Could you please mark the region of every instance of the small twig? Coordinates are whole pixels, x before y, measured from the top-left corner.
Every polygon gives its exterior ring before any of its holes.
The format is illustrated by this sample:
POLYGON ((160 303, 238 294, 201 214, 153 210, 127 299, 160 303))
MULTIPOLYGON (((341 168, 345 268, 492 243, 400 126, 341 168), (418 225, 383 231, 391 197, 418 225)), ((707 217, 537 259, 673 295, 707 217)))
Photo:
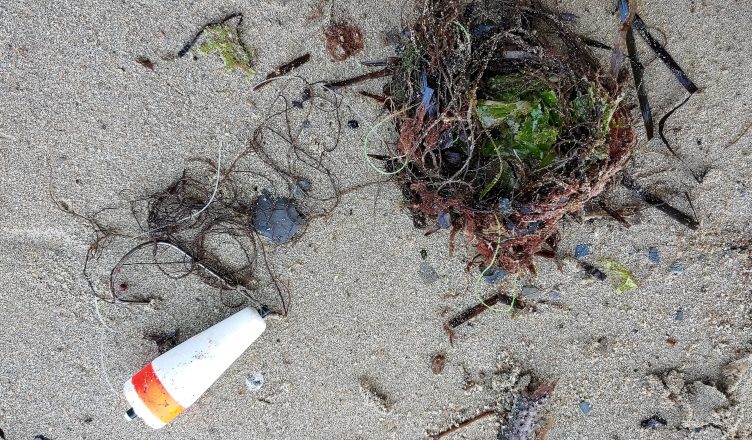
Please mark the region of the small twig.
POLYGON ((487 298, 478 304, 465 310, 457 315, 448 322, 448 326, 451 328, 455 328, 463 324, 496 304, 500 302, 508 306, 513 306, 514 309, 519 310, 523 310, 525 307, 525 303, 520 298, 516 298, 507 294, 497 293, 487 298))
POLYGON ((380 70, 356 76, 348 79, 337 81, 324 83, 322 87, 332 90, 337 90, 335 89, 351 86, 368 80, 380 78, 388 76, 394 72, 389 68, 385 68, 380 70))
POLYGON ((738 142, 752 127, 752 121, 750 121, 747 125, 734 139, 730 141, 726 148, 728 148, 732 146, 738 142))
POLYGON ((496 412, 493 410, 487 410, 475 416, 465 420, 439 433, 428 436, 433 440, 438 440, 457 431, 470 425, 471 424, 488 417, 495 416, 496 412))
POLYGON ((310 59, 310 52, 298 57, 287 63, 283 64, 279 66, 272 72, 268 74, 262 82, 254 86, 253 90, 256 91, 267 85, 271 80, 281 76, 285 75, 307 63, 310 59))

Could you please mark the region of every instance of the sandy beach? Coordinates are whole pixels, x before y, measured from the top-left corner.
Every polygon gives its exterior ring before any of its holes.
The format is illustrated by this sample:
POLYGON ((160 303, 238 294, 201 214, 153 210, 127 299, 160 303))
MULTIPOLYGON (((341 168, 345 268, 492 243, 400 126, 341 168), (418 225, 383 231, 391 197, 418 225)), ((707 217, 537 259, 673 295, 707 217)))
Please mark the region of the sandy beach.
MULTIPOLYGON (((456 330, 452 344, 444 328, 445 321, 494 291, 491 284, 476 285, 477 270, 465 271, 470 252, 459 239, 451 257, 446 229, 427 236, 414 227, 395 183, 371 184, 382 178, 363 159, 363 138, 385 116, 379 105, 356 91, 380 92, 384 78, 342 92, 339 112, 298 113, 292 124, 308 123, 300 140, 325 149, 340 140, 326 160, 342 188, 371 183, 346 194, 329 215, 310 221, 297 239, 287 245, 267 242, 268 256, 292 295, 288 317, 270 321, 266 331, 187 412, 157 432, 138 421, 126 421, 122 384, 159 354, 157 344, 144 335, 177 333, 179 343, 239 310, 239 303, 193 277, 170 279, 152 267, 128 273, 129 292, 149 300, 147 305, 108 304, 110 269, 135 241, 114 239, 88 267, 89 280, 81 273, 94 232, 86 222, 58 208, 60 203, 87 217, 98 213, 104 223, 138 234, 128 202, 163 189, 188 169, 199 169, 194 158, 233 158, 246 148, 256 128, 271 115, 279 92, 294 99, 302 89, 295 80, 275 82, 255 92, 252 88, 278 65, 308 52, 312 60, 294 72, 311 82, 346 78, 373 70, 359 63, 395 55, 390 36, 408 24, 413 4, 393 0, 357 2, 275 1, 113 2, 98 0, 0 3, 0 428, 7 439, 246 439, 422 439, 486 410, 511 405, 525 376, 556 385, 550 409, 552 425, 545 439, 752 439, 752 199, 752 106, 752 4, 748 1, 639 1, 638 12, 701 90, 667 122, 665 133, 690 168, 707 172, 698 184, 657 138, 646 142, 637 110, 633 112, 641 143, 627 169, 635 178, 687 213, 695 211, 701 226, 696 232, 643 205, 626 226, 610 219, 569 218, 563 226, 558 262, 539 260, 536 275, 511 283, 536 310, 517 314, 486 312, 456 330), (242 38, 256 53, 256 79, 225 70, 217 57, 175 57, 203 24, 235 11, 243 13, 242 38), (573 257, 576 244, 590 243, 591 259, 614 258, 634 272, 639 288, 623 293, 584 274, 573 257), (322 29, 331 21, 348 21, 364 29, 365 50, 345 61, 332 62, 326 53, 322 29), (266 380, 259 391, 249 391, 245 379, 259 371, 266 380), (440 352, 447 358, 442 372, 432 373, 432 358, 440 352), (656 414, 666 422, 653 429, 640 424, 656 414), (657 248, 661 261, 650 261, 649 248, 657 248), (136 61, 141 57, 153 61, 153 70, 136 61)), ((576 28, 591 39, 612 42, 618 25, 614 4, 595 0, 561 0, 551 6, 578 15, 576 28)), ((662 63, 639 41, 653 110, 658 118, 684 99, 685 92, 662 63)), ((496 439, 504 417, 486 417, 445 439, 496 439)), ((241 175, 236 179, 250 195, 262 188, 288 196, 288 188, 241 175)), ((610 200, 627 205, 636 203, 624 189, 614 188, 610 200)), ((396 135, 387 123, 373 130, 387 142, 396 135)), ((258 294, 273 302, 276 294, 262 281, 258 294)), ((312 188, 325 188, 326 176, 319 176, 312 188)), ((285 145, 269 136, 271 151, 285 145)))

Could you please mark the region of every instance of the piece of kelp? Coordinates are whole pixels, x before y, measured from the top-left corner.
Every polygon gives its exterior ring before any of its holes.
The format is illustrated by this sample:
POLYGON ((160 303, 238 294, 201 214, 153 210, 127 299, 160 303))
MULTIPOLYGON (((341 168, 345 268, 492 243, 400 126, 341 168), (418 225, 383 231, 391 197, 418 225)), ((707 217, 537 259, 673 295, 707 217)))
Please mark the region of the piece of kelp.
POLYGON ((669 117, 687 103, 688 101, 693 95, 689 94, 684 100, 668 112, 659 120, 658 129, 661 140, 669 151, 688 171, 697 182, 702 183, 702 176, 697 175, 678 153, 672 148, 665 135, 664 128, 665 130, 665 125, 669 117))
MULTIPOLYGON (((640 61, 636 47, 633 31, 631 25, 626 32, 626 42, 628 57, 629 58, 641 113, 648 141, 654 137, 654 124, 651 107, 650 106, 644 80, 644 67, 640 61)), ((629 5, 628 0, 620 0, 620 10, 622 22, 629 18, 629 5)))
POLYGON ((689 79, 683 70, 673 58, 666 50, 652 35, 648 30, 644 22, 638 14, 635 14, 631 24, 632 26, 646 42, 660 60, 669 68, 676 78, 691 95, 698 90, 697 86, 689 79))
POLYGON ((669 216, 671 218, 693 230, 699 229, 699 222, 687 214, 670 205, 659 197, 653 194, 647 190, 641 187, 629 176, 625 175, 622 179, 621 184, 631 192, 635 196, 669 216))
POLYGON ((599 259, 597 263, 612 277, 614 286, 618 293, 622 293, 636 289, 638 286, 636 279, 632 273, 620 262, 612 258, 599 259))

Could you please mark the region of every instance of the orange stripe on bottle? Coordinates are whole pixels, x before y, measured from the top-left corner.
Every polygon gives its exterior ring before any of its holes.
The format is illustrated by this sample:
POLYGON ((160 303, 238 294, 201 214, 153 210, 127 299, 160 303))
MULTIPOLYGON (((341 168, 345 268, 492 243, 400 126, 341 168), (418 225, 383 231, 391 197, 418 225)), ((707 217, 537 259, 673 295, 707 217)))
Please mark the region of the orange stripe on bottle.
POLYGON ((151 363, 150 363, 133 376, 131 380, 137 394, 144 404, 153 414, 163 422, 167 423, 181 413, 184 409, 169 393, 165 388, 157 376, 151 363))

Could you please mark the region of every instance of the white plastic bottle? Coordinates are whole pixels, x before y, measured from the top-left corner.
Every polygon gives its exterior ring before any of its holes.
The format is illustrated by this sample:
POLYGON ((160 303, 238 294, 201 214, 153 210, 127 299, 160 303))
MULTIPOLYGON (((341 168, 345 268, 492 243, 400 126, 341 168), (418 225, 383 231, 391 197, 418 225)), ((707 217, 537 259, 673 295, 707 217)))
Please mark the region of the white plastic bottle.
POLYGON ((252 308, 246 308, 187 340, 152 361, 125 383, 124 392, 126 399, 132 407, 126 414, 129 419, 139 417, 149 426, 156 429, 164 426, 197 400, 222 374, 265 330, 266 324, 259 312, 252 308))

